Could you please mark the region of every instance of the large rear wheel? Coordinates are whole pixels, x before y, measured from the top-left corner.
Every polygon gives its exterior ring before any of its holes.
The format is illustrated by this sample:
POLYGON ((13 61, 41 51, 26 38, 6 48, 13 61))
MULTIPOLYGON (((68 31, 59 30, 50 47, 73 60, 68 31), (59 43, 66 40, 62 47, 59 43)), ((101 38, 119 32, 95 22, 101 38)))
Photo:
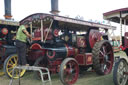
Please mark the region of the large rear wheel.
POLYGON ((126 85, 128 78, 128 64, 124 59, 120 59, 117 63, 116 61, 113 72, 113 80, 115 85, 126 85))
POLYGON ((103 41, 96 42, 93 48, 92 52, 93 60, 93 64, 94 70, 95 70, 97 74, 102 75, 109 74, 111 72, 113 65, 114 59, 113 50, 111 44, 106 40, 101 40, 103 41))
POLYGON ((73 84, 77 81, 79 73, 79 67, 77 61, 73 58, 66 58, 62 63, 60 67, 60 71, 59 74, 61 82, 65 85, 72 85, 73 84))
MULTIPOLYGON (((13 54, 9 56, 8 57, 5 61, 4 64, 4 71, 6 75, 10 78, 12 78, 13 75, 13 78, 19 78, 19 70, 17 68, 14 72, 14 76, 13 74, 12 76, 13 68, 19 64, 17 64, 18 60, 18 55, 17 54, 13 54)), ((21 70, 20 73, 20 77, 22 77, 26 71, 27 70, 21 70)))

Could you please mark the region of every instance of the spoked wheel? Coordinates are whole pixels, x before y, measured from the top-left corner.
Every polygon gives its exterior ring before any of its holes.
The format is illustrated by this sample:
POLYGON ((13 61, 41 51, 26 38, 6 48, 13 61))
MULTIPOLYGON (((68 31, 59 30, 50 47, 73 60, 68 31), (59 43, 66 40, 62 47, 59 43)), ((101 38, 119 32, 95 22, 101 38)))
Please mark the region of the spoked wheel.
MULTIPOLYGON (((5 61, 4 64, 4 71, 7 76, 11 78, 12 78, 12 75, 13 77, 14 78, 19 78, 19 70, 17 69, 15 69, 14 74, 13 76, 12 74, 13 70, 14 67, 17 66, 18 58, 19 57, 15 54, 13 54, 9 56, 8 57, 5 61)), ((20 76, 21 78, 24 74, 26 70, 21 70, 20 72, 20 76)))
POLYGON ((110 73, 112 69, 113 65, 114 58, 113 51, 111 44, 106 40, 101 40, 103 41, 96 42, 93 48, 92 52, 93 60, 93 64, 94 70, 95 70, 97 74, 102 75, 104 75, 110 73))
POLYGON ((60 71, 59 74, 61 82, 65 85, 71 85, 75 83, 77 81, 79 73, 79 68, 78 64, 76 60, 72 58, 66 58, 62 63, 60 67, 60 71))
POLYGON ((126 85, 128 78, 128 64, 124 59, 120 59, 117 63, 116 61, 113 72, 113 80, 115 85, 126 85))

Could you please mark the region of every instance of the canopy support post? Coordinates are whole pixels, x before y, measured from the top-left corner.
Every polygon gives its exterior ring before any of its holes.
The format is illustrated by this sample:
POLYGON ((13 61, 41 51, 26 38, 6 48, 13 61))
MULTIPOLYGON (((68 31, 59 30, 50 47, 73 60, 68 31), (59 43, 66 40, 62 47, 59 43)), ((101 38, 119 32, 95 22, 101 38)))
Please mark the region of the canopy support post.
POLYGON ((126 19, 124 19, 124 34, 126 31, 126 19))
POLYGON ((120 11, 120 45, 122 45, 122 16, 120 11))
POLYGON ((44 36, 43 31, 43 20, 41 20, 41 41, 43 42, 44 41, 43 38, 44 37, 43 34, 44 36))

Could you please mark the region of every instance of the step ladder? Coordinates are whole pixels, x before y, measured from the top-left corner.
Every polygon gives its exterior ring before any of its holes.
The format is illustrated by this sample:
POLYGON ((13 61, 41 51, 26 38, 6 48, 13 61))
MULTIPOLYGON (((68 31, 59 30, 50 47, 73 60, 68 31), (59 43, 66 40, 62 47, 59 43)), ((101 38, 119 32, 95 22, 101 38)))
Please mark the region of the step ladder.
POLYGON ((13 68, 12 75, 12 79, 10 81, 9 85, 12 85, 13 83, 13 78, 14 80, 13 76, 14 78, 14 73, 17 68, 19 71, 19 75, 18 73, 19 79, 19 85, 21 85, 20 82, 20 71, 23 70, 29 70, 36 71, 40 72, 42 83, 42 85, 45 85, 47 81, 48 82, 49 82, 50 85, 52 85, 50 74, 49 70, 48 69, 48 68, 43 67, 29 66, 16 66, 13 68), (44 80, 44 75, 48 75, 48 79, 46 80, 44 80), (42 72, 42 70, 45 70, 47 72, 42 72))

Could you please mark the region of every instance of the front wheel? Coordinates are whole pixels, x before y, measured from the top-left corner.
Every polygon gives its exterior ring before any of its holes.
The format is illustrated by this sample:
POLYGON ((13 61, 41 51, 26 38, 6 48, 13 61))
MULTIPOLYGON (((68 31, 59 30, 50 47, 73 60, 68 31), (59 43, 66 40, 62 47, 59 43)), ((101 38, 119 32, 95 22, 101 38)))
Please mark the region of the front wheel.
POLYGON ((59 74, 61 82, 65 85, 72 85, 73 84, 77 81, 79 73, 79 68, 78 64, 76 60, 72 58, 67 58, 61 63, 60 70, 59 74))
POLYGON ((120 59, 117 63, 116 61, 113 72, 113 81, 115 85, 126 85, 128 78, 128 64, 124 59, 120 59))
MULTIPOLYGON (((19 71, 20 70, 16 69, 15 68, 14 75, 12 75, 13 68, 19 64, 17 64, 18 60, 18 55, 14 54, 13 54, 9 56, 8 56, 4 63, 4 68, 5 76, 6 74, 9 78, 13 78, 11 77, 15 78, 19 78, 19 71)), ((22 77, 26 71, 27 70, 21 70, 20 73, 20 77, 22 77)))

